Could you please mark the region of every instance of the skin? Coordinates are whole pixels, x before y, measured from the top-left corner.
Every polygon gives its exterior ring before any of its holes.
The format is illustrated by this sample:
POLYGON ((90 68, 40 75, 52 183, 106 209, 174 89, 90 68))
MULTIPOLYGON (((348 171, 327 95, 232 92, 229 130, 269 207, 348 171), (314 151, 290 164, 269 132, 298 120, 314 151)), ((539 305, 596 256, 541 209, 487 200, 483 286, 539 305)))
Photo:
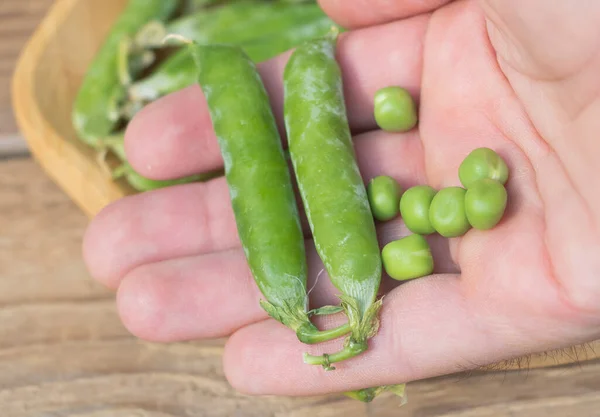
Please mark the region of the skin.
POLYGON ((285 123, 291 159, 300 194, 317 250, 332 283, 340 292, 341 304, 348 319, 352 332, 345 347, 339 351, 326 355, 305 355, 305 362, 331 369, 330 364, 354 357, 367 349, 367 340, 376 329, 377 314, 381 304, 376 299, 382 272, 380 252, 373 218, 366 190, 357 164, 345 108, 341 71, 335 57, 338 32, 333 31, 325 37, 306 42, 296 48, 285 67, 284 76, 284 100, 285 123))
MULTIPOLYGON (((223 358, 224 373, 234 388, 249 395, 316 395, 415 380, 471 369, 529 354, 568 347, 600 338, 599 225, 600 197, 589 181, 600 176, 598 140, 600 113, 599 3, 591 2, 580 8, 569 2, 502 0, 456 2, 432 1, 321 0, 323 8, 342 25, 363 28, 341 35, 338 54, 345 76, 347 109, 359 165, 365 179, 382 174, 393 175, 404 188, 425 183, 437 188, 460 185, 456 171, 466 154, 483 145, 497 150, 509 164, 512 175, 507 184, 510 203, 502 223, 490 231, 471 230, 464 237, 441 242, 429 236, 436 265, 435 275, 394 286, 382 280, 382 292, 386 293, 379 332, 362 357, 339 364, 337 371, 327 373, 303 363, 300 357, 305 348, 293 334, 263 312, 238 239, 224 180, 164 189, 126 198, 107 207, 90 225, 84 241, 85 260, 94 279, 116 290, 120 316, 129 330, 143 339, 165 342, 228 336, 223 358), (377 131, 371 111, 373 93, 385 85, 404 85, 420 99, 419 128, 402 135, 377 131)), ((127 129, 126 146, 129 159, 140 173, 163 179, 212 169, 222 164, 202 94, 195 86, 162 99, 142 111, 127 129)), ((317 283, 310 297, 314 306, 336 303, 335 291, 323 269, 306 228, 309 287, 317 283)), ((289 54, 259 66, 281 126, 282 100, 281 75, 289 54)), ((405 236, 400 218, 379 226, 382 243, 405 236)), ((316 355, 339 347, 338 342, 310 348, 316 355)), ((334 327, 338 320, 329 316, 317 324, 334 327)))
POLYGON ((146 23, 152 20, 164 20, 172 16, 178 5, 178 0, 132 0, 114 24, 87 71, 74 101, 72 113, 73 124, 80 139, 90 146, 97 146, 100 139, 111 134, 117 121, 110 113, 110 108, 115 104, 115 99, 124 96, 125 91, 120 82, 118 68, 118 51, 121 40, 124 36, 132 36, 146 23))

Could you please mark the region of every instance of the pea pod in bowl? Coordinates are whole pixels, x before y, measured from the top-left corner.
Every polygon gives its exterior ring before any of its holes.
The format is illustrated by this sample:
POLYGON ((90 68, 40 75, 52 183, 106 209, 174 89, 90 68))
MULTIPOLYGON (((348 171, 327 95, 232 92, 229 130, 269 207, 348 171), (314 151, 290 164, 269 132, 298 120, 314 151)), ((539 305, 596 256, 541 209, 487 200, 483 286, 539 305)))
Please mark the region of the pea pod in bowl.
POLYGON ((113 131, 117 123, 118 116, 111 110, 119 100, 125 97, 126 91, 121 82, 119 74, 119 54, 121 45, 126 38, 131 37, 146 23, 153 20, 164 21, 173 15, 179 5, 179 0, 130 0, 122 13, 112 27, 108 35, 87 71, 85 75, 74 102, 72 112, 72 121, 79 138, 87 144, 96 147, 100 139, 109 136, 113 131))
MULTIPOLYGON (((225 42, 241 46, 249 57, 255 62, 262 62, 274 57, 296 46, 306 40, 322 36, 334 25, 333 21, 321 11, 304 19, 290 22, 276 33, 262 36, 258 36, 256 32, 252 34, 238 34, 236 39, 227 34, 231 30, 226 25, 218 29, 209 29, 215 23, 208 23, 204 33, 197 36, 207 44, 225 42)), ((196 82, 196 67, 190 52, 186 47, 176 52, 159 65, 150 75, 133 83, 128 89, 128 99, 130 103, 141 105, 155 100, 163 96, 179 90, 191 85, 196 82)), ((272 14, 272 19, 278 20, 278 14, 272 14)))

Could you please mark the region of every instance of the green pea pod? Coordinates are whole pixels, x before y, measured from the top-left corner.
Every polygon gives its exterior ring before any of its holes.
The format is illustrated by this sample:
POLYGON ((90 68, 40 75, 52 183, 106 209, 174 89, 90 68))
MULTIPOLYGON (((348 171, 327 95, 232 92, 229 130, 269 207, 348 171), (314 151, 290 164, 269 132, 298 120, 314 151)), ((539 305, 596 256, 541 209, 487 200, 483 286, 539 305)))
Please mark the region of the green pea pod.
POLYGON ((109 150, 123 163, 112 171, 103 160, 99 163, 109 172, 113 179, 124 178, 137 192, 143 192, 167 187, 175 185, 206 181, 215 177, 223 175, 222 170, 216 170, 211 172, 199 174, 168 180, 155 180, 147 178, 136 172, 133 168, 127 161, 124 145, 124 132, 120 132, 109 137, 102 139, 102 146, 107 150, 109 150))
POLYGON ((304 238, 288 165, 285 158, 280 137, 267 93, 255 65, 239 47, 228 45, 203 45, 192 43, 190 48, 198 69, 197 81, 204 93, 223 158, 226 178, 240 238, 250 269, 259 288, 266 300, 261 300, 261 305, 269 315, 295 331, 299 339, 306 343, 315 343, 340 337, 350 331, 347 325, 321 332, 309 321, 307 289, 307 270, 304 238))
POLYGON ((294 25, 298 25, 312 21, 318 17, 322 17, 324 13, 317 4, 285 4, 264 2, 255 0, 251 1, 247 0, 220 7, 203 10, 197 13, 176 20, 166 26, 167 33, 179 35, 199 43, 238 43, 278 33, 294 25))
POLYGON ((219 173, 200 174, 169 180, 152 180, 141 175, 132 168, 130 164, 124 163, 113 172, 113 178, 116 179, 124 177, 126 180, 136 191, 144 192, 168 187, 171 186, 206 181, 219 175, 219 173))
POLYGON ((164 20, 172 16, 179 4, 179 0, 130 0, 125 9, 112 27, 108 36, 95 57, 84 78, 75 100, 72 112, 72 119, 73 125, 80 139, 92 146, 97 146, 99 138, 108 136, 114 128, 117 122, 110 110, 112 104, 127 93, 120 83, 118 65, 119 46, 125 37, 132 36, 145 24, 152 20, 164 20))
POLYGON ((291 56, 284 71, 284 114, 290 153, 299 189, 318 253, 335 287, 341 291, 340 300, 352 330, 341 352, 316 356, 305 354, 304 361, 309 364, 321 365, 326 369, 333 369, 331 363, 342 361, 363 353, 368 347, 367 340, 376 334, 379 324, 378 315, 382 301, 376 299, 382 275, 382 261, 375 226, 366 191, 355 157, 344 101, 341 71, 335 57, 335 53, 338 31, 332 30, 329 35, 300 45, 291 56))
POLYGON ((230 3, 235 0, 186 0, 184 6, 183 10, 183 14, 187 14, 191 13, 226 2, 230 3))
MULTIPOLYGON (((196 70, 195 65, 188 49, 182 49, 167 59, 149 76, 132 84, 129 90, 130 101, 134 103, 146 103, 157 99, 163 96, 182 89, 194 83, 196 79, 196 70)), ((280 34, 252 40, 246 43, 239 43, 254 62, 262 62, 272 58, 294 47, 307 40, 322 36, 335 24, 325 14, 308 22, 293 25, 284 30, 280 34)), ((207 43, 219 43, 218 35, 207 43)))
POLYGON ((169 22, 152 21, 143 27, 136 36, 137 43, 148 48, 162 48, 171 44, 164 42, 164 38, 170 34, 178 35, 199 43, 238 43, 278 33, 292 25, 298 25, 324 15, 323 11, 315 4, 285 4, 269 2, 264 0, 238 0, 238 1, 220 6, 200 10, 169 22))
POLYGON ((338 26, 327 16, 324 14, 308 22, 301 24, 291 26, 274 36, 268 36, 256 39, 243 44, 242 45, 247 54, 256 62, 263 62, 287 51, 290 50, 308 40, 321 37, 329 31, 332 27, 337 26, 341 33, 344 29, 338 26))

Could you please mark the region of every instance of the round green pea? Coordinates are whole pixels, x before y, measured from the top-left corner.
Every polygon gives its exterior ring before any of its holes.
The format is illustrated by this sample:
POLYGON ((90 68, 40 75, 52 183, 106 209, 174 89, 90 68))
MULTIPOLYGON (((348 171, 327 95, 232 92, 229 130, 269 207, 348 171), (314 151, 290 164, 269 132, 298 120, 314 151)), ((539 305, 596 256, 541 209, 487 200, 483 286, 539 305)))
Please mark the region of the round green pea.
POLYGON ((465 194, 465 209, 467 218, 472 227, 481 230, 487 230, 492 228, 498 224, 504 215, 507 203, 507 192, 503 184, 498 181, 486 178, 474 182, 465 194))
POLYGON ((376 122, 382 130, 393 132, 403 132, 411 130, 417 123, 417 110, 415 102, 408 91, 398 86, 389 86, 381 89, 377 91, 374 97, 374 114, 376 122))
POLYGON ((508 178, 509 171, 506 163, 493 149, 482 147, 474 150, 465 158, 459 167, 458 175, 463 186, 468 189, 476 181, 483 178, 487 178, 495 180, 504 185, 508 178))
POLYGON ((461 236, 465 234, 471 227, 466 215, 465 206, 465 195, 467 190, 461 187, 447 187, 438 191, 432 200, 429 212, 429 218, 432 225, 437 232, 444 237, 448 238, 461 236))
POLYGON ((406 190, 402 196, 400 202, 400 213, 406 226, 411 232, 423 235, 431 234, 436 232, 429 219, 429 211, 431 203, 437 191, 432 187, 425 185, 414 186, 406 190))
POLYGON ((422 277, 433 273, 434 262, 430 247, 426 239, 421 235, 417 234, 413 234, 398 240, 393 241, 384 246, 382 253, 382 259, 384 268, 387 274, 392 278, 398 280, 407 280, 422 277))
POLYGON ((396 180, 388 176, 381 175, 374 178, 370 181, 367 187, 367 191, 369 202, 373 215, 377 220, 384 221, 390 220, 399 214, 399 202, 401 198, 402 191, 400 186, 396 180))

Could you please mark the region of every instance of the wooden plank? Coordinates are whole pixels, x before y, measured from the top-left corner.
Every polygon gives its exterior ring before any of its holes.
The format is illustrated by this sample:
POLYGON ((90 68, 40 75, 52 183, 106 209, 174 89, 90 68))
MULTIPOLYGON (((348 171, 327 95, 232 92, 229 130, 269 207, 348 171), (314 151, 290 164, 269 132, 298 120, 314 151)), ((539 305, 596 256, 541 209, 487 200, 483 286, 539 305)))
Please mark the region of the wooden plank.
POLYGON ((12 107, 10 92, 11 81, 19 53, 37 26, 52 4, 54 0, 1 0, 0 5, 0 129, 0 142, 4 134, 15 134, 18 130, 14 118, 12 107))

